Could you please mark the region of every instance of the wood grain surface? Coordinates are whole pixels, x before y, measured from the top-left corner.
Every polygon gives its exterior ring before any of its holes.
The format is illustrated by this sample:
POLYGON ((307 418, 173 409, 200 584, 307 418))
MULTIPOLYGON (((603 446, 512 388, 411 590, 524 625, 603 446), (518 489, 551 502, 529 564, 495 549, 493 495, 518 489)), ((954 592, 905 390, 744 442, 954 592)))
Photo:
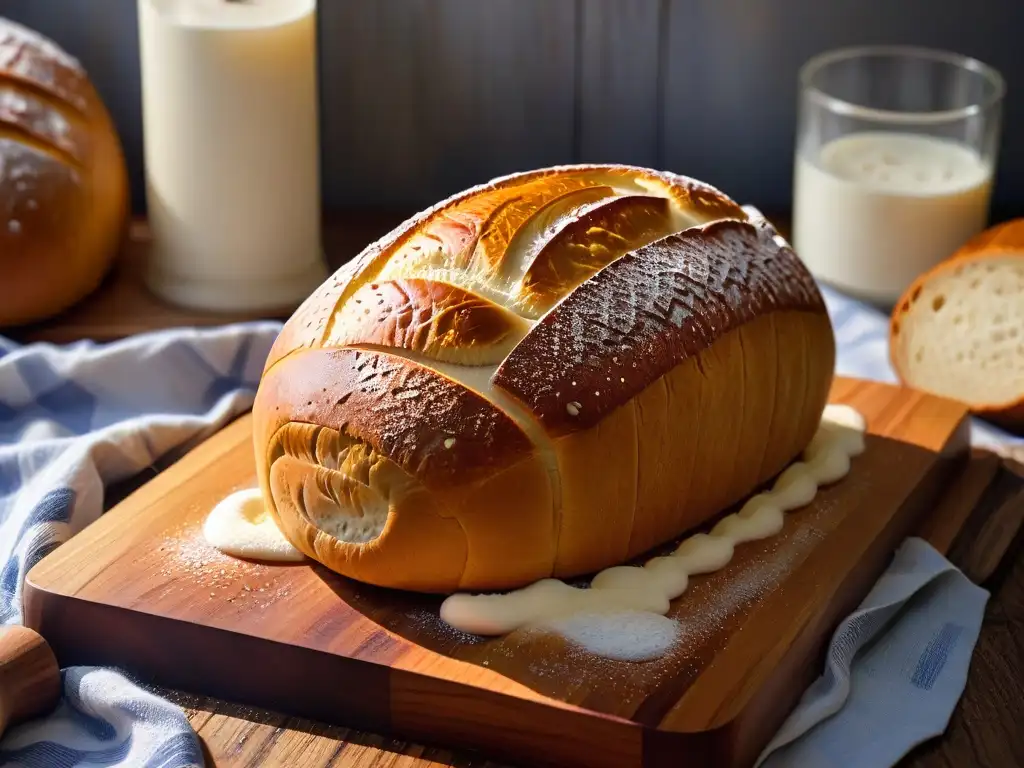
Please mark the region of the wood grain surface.
POLYGON ((832 399, 857 406, 869 420, 869 447, 842 482, 823 490, 813 504, 789 515, 783 532, 771 540, 745 545, 723 571, 697 579, 671 611, 687 627, 678 649, 652 663, 630 664, 591 657, 554 636, 525 633, 485 640, 454 632, 436 618, 439 599, 360 586, 318 567, 254 564, 225 557, 205 546, 198 529, 208 509, 229 491, 254 484, 249 418, 242 418, 164 472, 32 569, 26 585, 26 622, 46 635, 62 663, 116 664, 168 686, 231 698, 289 713, 481 749, 500 757, 553 765, 615 766, 677 764, 682 749, 694 764, 748 764, 816 673, 819 655, 834 623, 856 605, 885 565, 890 554, 948 482, 952 463, 965 454, 965 412, 952 402, 880 384, 837 379, 832 399))
MULTIPOLYGON (((899 764, 900 768, 959 768, 963 766, 1024 766, 1024 736, 1018 726, 1024 716, 1024 561, 1024 537, 1018 536, 1008 544, 999 568, 983 583, 992 593, 972 662, 966 688, 944 735, 916 747, 899 764)), ((503 768, 499 764, 469 752, 455 752, 245 707, 219 700, 172 691, 157 691, 182 706, 201 739, 208 765, 222 767, 267 768, 300 764, 306 768, 337 768, 344 765, 368 768, 503 768)), ((1024 489, 1024 466, 1000 462, 996 456, 978 452, 946 497, 960 500, 955 506, 946 499, 917 532, 937 546, 950 548, 948 556, 959 566, 963 551, 977 548, 971 528, 985 523, 993 508, 1024 489), (970 521, 963 531, 946 540, 952 525, 962 527, 970 514, 970 521)))

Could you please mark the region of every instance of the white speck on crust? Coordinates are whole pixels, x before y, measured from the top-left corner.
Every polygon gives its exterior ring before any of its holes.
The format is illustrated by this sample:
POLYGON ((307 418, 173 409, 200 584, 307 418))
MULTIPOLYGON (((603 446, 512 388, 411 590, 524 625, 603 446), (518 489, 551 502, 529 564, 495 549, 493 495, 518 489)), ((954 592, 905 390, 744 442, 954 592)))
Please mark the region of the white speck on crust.
POLYGON ((566 410, 569 415, 574 417, 579 415, 580 410, 581 406, 579 402, 574 401, 566 404, 566 410))

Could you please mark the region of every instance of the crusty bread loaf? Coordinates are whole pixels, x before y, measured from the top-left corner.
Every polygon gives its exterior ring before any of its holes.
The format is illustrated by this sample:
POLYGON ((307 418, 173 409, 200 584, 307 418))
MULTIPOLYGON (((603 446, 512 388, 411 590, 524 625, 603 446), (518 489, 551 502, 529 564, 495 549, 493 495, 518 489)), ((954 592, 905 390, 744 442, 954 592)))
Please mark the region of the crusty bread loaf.
POLYGON ((1017 219, 991 228, 975 237, 946 260, 919 277, 907 290, 893 310, 890 326, 890 354, 895 371, 906 385, 963 402, 977 414, 1014 431, 1024 433, 1024 219, 1017 219))
POLYGON ((20 25, 0 18, 0 276, 0 327, 45 319, 67 308, 97 287, 108 269, 123 237, 128 211, 128 179, 121 147, 107 111, 79 63, 50 41, 20 25))
POLYGON ((720 192, 693 179, 624 166, 567 166, 505 177, 455 196, 403 224, 340 270, 303 304, 282 331, 267 361, 254 408, 257 470, 270 511, 295 545, 336 572, 377 585, 436 592, 515 587, 546 576, 571 577, 623 562, 702 523, 776 474, 804 448, 817 427, 831 381, 835 351, 831 326, 817 286, 794 253, 760 215, 749 214, 720 192))

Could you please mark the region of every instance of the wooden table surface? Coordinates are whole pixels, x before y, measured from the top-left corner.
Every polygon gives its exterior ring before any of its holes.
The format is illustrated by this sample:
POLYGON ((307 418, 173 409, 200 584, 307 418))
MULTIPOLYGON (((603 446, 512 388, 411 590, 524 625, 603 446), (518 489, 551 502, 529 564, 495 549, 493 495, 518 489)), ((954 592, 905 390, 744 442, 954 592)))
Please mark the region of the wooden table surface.
MULTIPOLYGON (((959 768, 963 766, 1024 766, 1024 648, 1024 539, 1018 538, 999 570, 987 585, 992 593, 964 692, 944 735, 919 746, 899 764, 908 768, 959 768)), ((306 768, 353 766, 364 768, 424 768, 428 766, 484 767, 498 765, 469 753, 397 741, 384 736, 330 726, 175 691, 157 690, 182 706, 202 740, 209 766, 299 766, 306 768)), ((143 221, 133 222, 131 238, 113 272, 99 291, 63 316, 36 326, 2 332, 23 341, 41 340, 63 343, 79 339, 109 340, 144 331, 192 325, 207 326, 249 318, 186 311, 163 304, 142 286, 141 266, 148 248, 148 229, 143 221)), ((400 213, 364 213, 333 217, 323 237, 329 262, 336 267, 404 218, 400 213)), ((107 494, 109 506, 148 477, 141 477, 107 494)))

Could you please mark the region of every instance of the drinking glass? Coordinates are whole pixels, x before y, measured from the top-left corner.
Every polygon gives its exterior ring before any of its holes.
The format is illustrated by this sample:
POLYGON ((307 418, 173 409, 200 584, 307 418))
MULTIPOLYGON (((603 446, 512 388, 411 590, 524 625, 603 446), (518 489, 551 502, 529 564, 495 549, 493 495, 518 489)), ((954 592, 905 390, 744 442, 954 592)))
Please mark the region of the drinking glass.
POLYGON ((800 70, 793 203, 793 246, 813 274, 825 283, 879 306, 890 307, 918 275, 948 256, 987 225, 999 139, 1004 83, 998 72, 982 62, 956 53, 909 46, 871 46, 829 51, 810 59, 800 70))

